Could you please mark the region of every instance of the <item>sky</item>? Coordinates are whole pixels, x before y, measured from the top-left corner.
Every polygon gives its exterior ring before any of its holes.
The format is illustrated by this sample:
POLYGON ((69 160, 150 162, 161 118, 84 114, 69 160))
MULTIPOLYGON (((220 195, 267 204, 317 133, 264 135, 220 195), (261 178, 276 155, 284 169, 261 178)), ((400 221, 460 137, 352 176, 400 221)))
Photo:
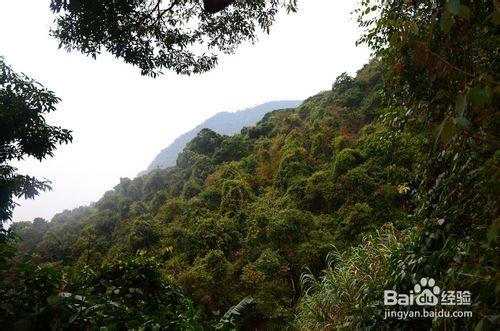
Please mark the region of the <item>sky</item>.
POLYGON ((73 131, 73 144, 58 146, 54 157, 41 162, 29 159, 14 164, 21 173, 51 180, 53 191, 41 193, 35 200, 18 200, 19 205, 14 211, 13 221, 30 221, 36 217, 50 218, 57 213, 96 201, 106 192, 118 184, 120 177, 134 178, 138 172, 145 169, 160 150, 167 146, 180 135, 220 111, 236 111, 274 100, 303 99, 330 88, 336 77, 345 71, 353 75, 369 58, 369 50, 365 47, 355 47, 355 41, 361 33, 351 12, 358 1, 299 0, 299 12, 290 15, 280 14, 269 35, 262 33, 256 44, 243 44, 234 55, 224 56, 220 59, 218 67, 207 73, 191 76, 180 76, 170 71, 156 79, 140 75, 140 70, 108 54, 101 55, 96 60, 76 52, 69 53, 58 48, 58 42, 47 34, 54 18, 49 9, 49 0, 0 0, 0 53, 14 70, 25 73, 56 93, 61 100, 56 111, 47 117, 48 122, 73 131))

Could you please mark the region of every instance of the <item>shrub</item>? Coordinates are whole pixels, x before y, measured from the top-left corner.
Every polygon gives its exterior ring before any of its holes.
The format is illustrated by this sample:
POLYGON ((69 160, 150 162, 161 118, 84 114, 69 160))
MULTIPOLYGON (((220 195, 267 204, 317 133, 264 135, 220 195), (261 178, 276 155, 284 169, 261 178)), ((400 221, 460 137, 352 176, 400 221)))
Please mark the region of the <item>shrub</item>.
POLYGON ((308 272, 303 273, 301 277, 301 283, 303 291, 303 296, 297 305, 297 313, 294 323, 299 330, 326 330, 342 328, 351 329, 360 328, 364 320, 369 320, 371 316, 380 313, 371 307, 370 294, 379 291, 380 281, 384 276, 388 276, 389 268, 389 262, 393 253, 401 246, 393 226, 386 226, 372 235, 366 236, 359 246, 352 247, 345 251, 334 250, 327 256, 327 267, 319 278, 308 272))
POLYGON ((336 155, 334 165, 334 175, 338 176, 344 173, 348 170, 353 168, 361 163, 364 159, 360 151, 348 148, 341 151, 336 155))

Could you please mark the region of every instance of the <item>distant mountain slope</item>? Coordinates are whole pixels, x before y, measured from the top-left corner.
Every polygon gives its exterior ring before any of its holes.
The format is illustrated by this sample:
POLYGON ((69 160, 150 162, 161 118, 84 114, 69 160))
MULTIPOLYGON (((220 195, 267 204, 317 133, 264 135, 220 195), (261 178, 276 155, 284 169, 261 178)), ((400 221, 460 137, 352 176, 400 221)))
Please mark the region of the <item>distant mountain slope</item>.
POLYGON ((158 168, 164 168, 176 165, 177 156, 184 148, 186 144, 194 138, 204 128, 208 128, 220 134, 227 135, 232 135, 240 132, 241 129, 246 126, 252 126, 262 119, 265 114, 271 111, 279 109, 294 108, 300 105, 303 101, 272 101, 247 109, 234 112, 221 112, 216 114, 199 125, 192 130, 179 136, 174 142, 160 152, 151 163, 146 170, 139 174, 140 176, 158 168))

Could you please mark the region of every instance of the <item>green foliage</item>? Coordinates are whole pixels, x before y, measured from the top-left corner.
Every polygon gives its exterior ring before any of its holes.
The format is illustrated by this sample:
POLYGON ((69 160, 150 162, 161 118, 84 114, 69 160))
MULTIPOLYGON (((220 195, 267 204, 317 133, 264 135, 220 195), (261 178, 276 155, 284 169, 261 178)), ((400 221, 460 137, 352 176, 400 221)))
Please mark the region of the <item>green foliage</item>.
POLYGON ((229 309, 223 316, 219 322, 216 326, 216 330, 230 331, 231 330, 237 330, 235 322, 235 318, 240 315, 245 308, 253 302, 253 298, 249 296, 244 298, 237 304, 229 309))
MULTIPOLYGON (((498 164, 495 160, 498 152, 498 46, 498 4, 490 1, 456 1, 394 3, 380 0, 375 6, 366 0, 358 11, 360 25, 366 29, 360 41, 368 44, 383 62, 387 72, 385 95, 391 111, 385 119, 395 130, 395 135, 426 135, 422 145, 427 149, 427 157, 415 160, 415 174, 413 196, 414 211, 412 217, 420 235, 410 240, 394 268, 392 278, 397 280, 396 286, 404 288, 420 277, 432 275, 446 288, 468 289, 474 294, 473 318, 465 320, 445 320, 439 317, 431 322, 434 327, 477 328, 495 328, 498 289, 493 284, 498 281, 498 257, 494 257, 492 241, 498 225, 498 196, 495 189, 489 190, 497 181, 498 164)), ((429 320, 424 327, 432 326, 429 320)), ((406 326, 402 322, 398 327, 406 326)))
POLYGON ((186 145, 186 149, 195 153, 207 156, 212 156, 215 151, 219 146, 221 144, 222 138, 219 134, 209 129, 204 129, 199 132, 197 136, 186 145))
POLYGON ((202 181, 206 179, 206 177, 210 174, 215 170, 214 165, 210 158, 203 156, 198 159, 194 164, 192 168, 191 175, 192 178, 202 181))
POLYGON ((252 289, 252 295, 255 299, 255 308, 258 313, 271 319, 281 321, 285 321, 291 317, 290 311, 284 308, 290 304, 291 283, 282 281, 289 275, 289 269, 285 260, 276 250, 266 249, 260 255, 254 262, 250 263, 243 268, 243 272, 241 276, 241 280, 247 287, 252 289))
POLYGON ((308 153, 304 148, 300 147, 291 147, 284 151, 279 164, 278 170, 275 176, 275 185, 279 188, 286 190, 293 182, 293 181, 305 176, 309 173, 308 160, 308 153))
POLYGON ((304 294, 297 308, 297 313, 294 323, 297 329, 304 330, 349 329, 359 329, 363 327, 364 321, 380 317, 382 311, 373 308, 372 296, 374 292, 382 297, 383 287, 380 281, 389 275, 389 266, 393 252, 398 250, 402 245, 394 228, 390 226, 385 226, 372 235, 365 237, 362 244, 352 247, 347 250, 334 250, 327 256, 327 267, 318 278, 310 270, 301 275, 301 284, 304 294))
POLYGON ((285 8, 289 11, 296 11, 296 0, 263 1, 205 0, 203 7, 198 0, 169 1, 121 0, 112 2, 51 0, 50 8, 56 15, 56 24, 51 34, 59 40, 60 46, 69 50, 75 49, 94 58, 104 50, 141 69, 142 74, 156 76, 166 69, 182 74, 199 73, 209 70, 217 64, 218 59, 217 52, 232 53, 238 45, 245 41, 255 41, 258 29, 268 32, 279 9, 285 8))
POLYGON ((237 135, 223 140, 220 146, 215 153, 213 157, 215 163, 231 162, 232 161, 241 159, 248 155, 249 151, 249 147, 242 136, 237 135))
POLYGON ((3 328, 22 329, 121 329, 162 328, 174 330, 199 330, 200 327, 195 320, 195 311, 190 301, 183 296, 160 272, 158 263, 151 259, 138 258, 121 261, 96 269, 86 267, 82 270, 70 268, 59 270, 52 266, 35 266, 29 263, 23 267, 17 288, 1 288, 0 295, 2 300, 0 321, 3 328))
POLYGON ((359 164, 363 161, 363 156, 359 151, 347 148, 341 151, 335 156, 335 160, 333 170, 335 175, 338 176, 344 174, 348 170, 353 168, 359 164))
POLYGON ((5 63, 3 57, 0 57, 0 223, 10 220, 15 203, 13 197, 31 199, 38 195, 40 191, 50 189, 50 182, 46 180, 41 181, 31 176, 17 173, 17 169, 8 164, 15 160, 19 161, 27 157, 32 157, 40 161, 47 157, 52 157, 57 144, 72 142, 72 137, 70 131, 46 124, 44 116, 48 113, 56 110, 56 106, 60 99, 40 84, 24 75, 16 73, 12 68, 5 63))
POLYGON ((333 172, 326 170, 320 170, 310 176, 305 183, 305 187, 304 194, 301 200, 310 211, 328 211, 333 209, 335 200, 334 190, 335 191, 333 180, 333 172))
POLYGON ((184 198, 189 199, 197 195, 201 192, 202 192, 202 188, 199 182, 195 180, 188 180, 184 185, 183 189, 182 194, 184 198))
POLYGON ((394 288, 404 292, 421 276, 432 276, 445 287, 467 289, 475 293, 474 318, 461 320, 467 328, 481 322, 484 327, 492 326, 497 276, 499 154, 496 149, 498 119, 496 114, 494 80, 490 38, 472 42, 468 33, 480 36, 469 24, 492 24, 492 20, 472 18, 477 12, 481 16, 487 5, 460 4, 459 10, 442 7, 454 20, 447 34, 460 27, 477 55, 475 65, 487 72, 483 78, 467 82, 456 69, 440 70, 435 66, 417 64, 431 54, 413 45, 412 39, 429 42, 431 49, 452 65, 454 57, 470 73, 473 69, 456 44, 439 29, 431 32, 427 27, 436 23, 427 4, 421 3, 415 8, 409 3, 384 2, 375 7, 364 0, 361 24, 370 12, 381 10, 363 40, 371 43, 378 56, 352 77, 342 74, 331 89, 307 99, 299 108, 270 112, 254 127, 246 128, 231 138, 205 129, 188 144, 177 160, 177 167, 162 169, 132 180, 122 179, 117 187, 92 206, 58 214, 50 223, 23 224, 16 227, 23 241, 19 246, 21 257, 36 253, 34 261, 48 261, 70 266, 92 265, 94 269, 135 254, 155 256, 163 262, 160 273, 171 277, 193 301, 205 326, 235 329, 284 329, 295 319, 295 326, 302 329, 355 328, 393 329, 443 327, 443 319, 416 321, 382 320, 381 305, 383 289, 394 288), (252 296, 253 304, 246 309, 237 323, 221 313, 238 304, 243 296, 252 296), (301 293, 299 286, 301 278, 307 290, 301 293), (441 42, 450 43, 450 49, 441 46, 441 42), (390 37, 396 30, 401 38, 390 37), (305 266, 309 271, 301 277, 305 266))
POLYGON ((212 210, 216 210, 220 205, 221 199, 221 193, 219 189, 213 186, 210 186, 203 190, 199 197, 208 209, 212 210))
POLYGON ((160 227, 158 223, 149 219, 145 218, 141 218, 134 221, 129 232, 128 238, 130 246, 134 252, 140 249, 143 249, 151 247, 159 241, 161 236, 160 227))
POLYGON ((221 199, 220 210, 222 214, 234 214, 239 210, 249 201, 252 196, 251 190, 248 184, 242 180, 234 179, 224 181, 222 185, 222 192, 221 199))
MULTIPOLYGON (((280 329, 292 320, 294 306, 300 294, 298 286, 301 272, 305 266, 318 273, 332 244, 347 246, 386 221, 389 205, 395 216, 404 213, 409 196, 384 194, 380 201, 373 201, 372 195, 382 190, 388 182, 395 187, 408 181, 410 171, 405 159, 396 153, 390 160, 377 148, 383 127, 365 131, 359 130, 356 125, 342 126, 353 117, 371 125, 361 109, 340 107, 332 96, 341 100, 342 93, 351 93, 351 87, 334 87, 333 91, 325 92, 308 100, 299 109, 270 112, 256 127, 244 129, 241 134, 229 138, 204 129, 186 147, 177 160, 177 167, 157 170, 132 180, 124 179, 93 206, 59 214, 40 232, 28 230, 28 225, 18 233, 25 241, 19 247, 21 255, 37 254, 37 260, 98 269, 102 265, 135 255, 155 256, 165 262, 162 271, 180 284, 199 310, 203 324, 214 326, 221 320, 221 313, 239 302, 242 296, 252 296, 254 302, 239 319, 238 326, 280 329), (396 171, 387 164, 397 164, 399 177, 392 174, 396 171)), ((380 75, 371 63, 358 73, 363 77, 363 83, 351 77, 352 86, 362 86, 369 96, 379 92, 380 79, 371 80, 371 75, 380 75)), ((407 148, 409 137, 402 137, 399 148, 387 147, 395 151, 404 150, 413 155, 416 151, 407 148)), ((357 106, 364 102, 351 100, 357 106)))
POLYGON ((366 203, 357 203, 351 206, 342 207, 338 212, 338 216, 340 221, 339 228, 343 238, 350 239, 350 243, 360 233, 366 231, 369 226, 374 228, 378 225, 373 221, 373 209, 366 203))

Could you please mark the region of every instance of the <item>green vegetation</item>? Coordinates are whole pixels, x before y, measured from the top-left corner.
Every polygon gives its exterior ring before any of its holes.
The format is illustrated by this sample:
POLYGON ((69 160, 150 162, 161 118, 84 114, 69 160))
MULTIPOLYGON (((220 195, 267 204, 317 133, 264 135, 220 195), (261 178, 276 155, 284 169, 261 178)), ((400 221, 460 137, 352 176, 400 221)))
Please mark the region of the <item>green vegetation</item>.
POLYGON ((31 157, 40 161, 47 157, 52 157, 57 144, 72 142, 71 131, 47 124, 44 117, 47 113, 55 111, 55 107, 59 100, 53 93, 45 88, 39 83, 23 74, 16 73, 12 68, 5 63, 3 57, 0 56, 0 275, 3 276, 4 270, 8 267, 10 259, 17 253, 12 243, 15 238, 11 230, 4 228, 4 224, 11 219, 13 210, 16 205, 14 198, 32 199, 42 191, 51 190, 50 181, 37 179, 33 176, 18 173, 18 169, 13 166, 13 162, 31 157))
POLYGON ((225 329, 293 329, 318 330, 342 328, 353 329, 494 329, 498 327, 498 202, 500 154, 498 150, 498 8, 490 1, 471 2, 450 0, 437 2, 363 1, 358 12, 360 25, 367 31, 360 41, 370 44, 377 56, 353 77, 342 73, 329 90, 312 97, 295 109, 272 111, 253 127, 244 128, 238 136, 224 136, 206 128, 187 144, 173 168, 159 169, 132 180, 124 178, 95 204, 58 214, 49 223, 41 219, 13 224, 11 228, 20 238, 17 257, 11 260, 11 272, 0 288, 1 325, 26 325, 39 328, 106 328, 225 329), (472 291, 472 317, 456 319, 444 318, 404 320, 384 319, 383 291, 390 288, 406 294, 421 277, 433 277, 443 289, 472 291))
POLYGON ((204 0, 202 5, 201 0, 127 0, 103 1, 50 0, 50 8, 56 17, 52 35, 60 42, 60 46, 70 50, 77 50, 95 58, 103 49, 128 63, 139 67, 142 74, 156 76, 166 69, 181 74, 201 73, 211 69, 218 63, 218 53, 231 54, 244 41, 255 41, 259 30, 268 32, 279 10, 285 8, 288 12, 296 10, 296 0, 275 0, 271 1, 261 0, 242 1, 228 0, 204 0))
POLYGON ((187 143, 196 137, 196 136, 202 129, 207 128, 224 135, 233 135, 239 133, 243 127, 252 126, 262 119, 265 114, 273 110, 289 108, 294 108, 301 104, 301 101, 293 101, 275 101, 269 102, 247 109, 234 112, 219 112, 194 128, 178 137, 174 142, 162 150, 154 159, 150 164, 145 171, 142 172, 138 175, 144 175, 158 168, 165 168, 175 166, 179 153, 182 152, 187 143))
POLYGON ((38 180, 30 176, 16 173, 17 169, 7 163, 17 160, 22 160, 27 157, 33 157, 40 161, 47 157, 53 156, 53 152, 58 144, 71 142, 72 138, 69 131, 58 127, 47 125, 43 116, 47 113, 55 111, 55 106, 60 100, 50 91, 46 89, 39 83, 22 74, 17 73, 0 58, 0 202, 0 223, 10 220, 15 203, 12 198, 17 197, 33 198, 41 191, 50 189, 50 182, 38 180))
POLYGON ((382 289, 380 280, 390 277, 388 265, 393 252, 401 248, 400 235, 389 225, 371 235, 365 237, 362 244, 350 248, 346 251, 335 250, 329 253, 327 260, 327 267, 322 273, 321 277, 317 279, 314 274, 307 272, 301 275, 301 284, 306 294, 300 302, 297 308, 297 314, 295 324, 298 329, 315 330, 324 330, 333 325, 340 327, 361 327, 360 323, 367 320, 367 316, 375 316, 381 313, 372 305, 377 302, 373 295, 375 290, 379 290, 377 294, 381 294, 382 289))
POLYGON ((387 128, 371 121, 380 98, 382 75, 378 62, 372 62, 363 69, 346 89, 345 82, 337 82, 332 91, 325 92, 307 100, 296 110, 275 111, 266 115, 256 126, 244 129, 239 136, 222 136, 205 128, 190 142, 179 156, 176 167, 158 170, 132 180, 125 179, 112 191, 107 192, 95 205, 61 213, 49 223, 39 220, 35 223, 14 223, 11 229, 22 238, 31 238, 20 242, 18 260, 27 259, 41 264, 49 263, 95 268, 134 256, 143 256, 161 261, 161 272, 173 279, 194 302, 199 311, 200 320, 207 325, 214 325, 226 310, 248 295, 254 298, 242 317, 242 324, 280 328, 293 320, 295 303, 300 296, 300 275, 306 266, 313 272, 319 272, 333 244, 344 247, 360 240, 360 235, 390 221, 403 223, 411 196, 398 193, 398 186, 411 180, 412 158, 419 150, 402 144, 409 135, 382 146, 376 142, 389 133, 387 128), (354 88, 363 90, 371 101, 359 107, 363 100, 336 101, 335 95, 343 88, 348 93, 354 88), (316 144, 311 144, 310 137, 315 137, 316 144), (386 157, 390 150, 392 158, 386 157))
POLYGON ((60 329, 64 328, 79 329, 99 329, 103 327, 113 330, 138 328, 180 330, 197 329, 201 328, 194 320, 195 312, 190 301, 183 296, 159 271, 156 262, 150 259, 138 258, 125 261, 119 261, 112 265, 107 265, 97 270, 85 266, 83 269, 72 267, 61 269, 51 265, 37 266, 26 264, 20 272, 22 280, 17 287, 2 293, 2 327, 8 329, 60 329))

